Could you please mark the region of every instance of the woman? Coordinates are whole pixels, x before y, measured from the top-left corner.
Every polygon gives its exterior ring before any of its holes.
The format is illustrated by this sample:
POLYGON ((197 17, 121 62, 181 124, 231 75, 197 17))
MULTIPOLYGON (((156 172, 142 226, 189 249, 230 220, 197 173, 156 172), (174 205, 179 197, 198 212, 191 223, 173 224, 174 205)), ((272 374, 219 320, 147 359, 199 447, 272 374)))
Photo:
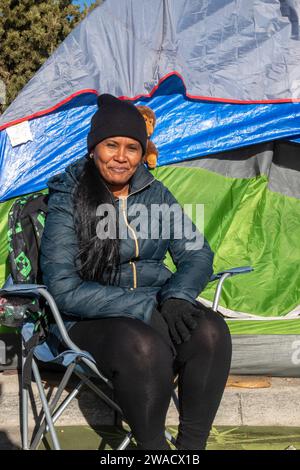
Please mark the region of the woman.
MULTIPOLYGON (((204 449, 228 376, 231 358, 231 341, 227 326, 221 315, 203 306, 195 300, 206 285, 212 273, 213 254, 208 244, 181 209, 169 217, 166 232, 163 227, 166 218, 166 212, 161 216, 151 210, 165 204, 164 208, 179 207, 175 198, 143 165, 143 156, 146 150, 147 136, 144 120, 134 105, 107 94, 98 97, 98 109, 92 119, 88 142, 88 155, 68 167, 65 172, 49 179, 49 195, 48 214, 41 247, 41 267, 44 281, 55 299, 66 323, 71 339, 81 348, 90 352, 97 361, 101 370, 113 382, 116 400, 122 409, 140 449, 170 449, 164 435, 166 416, 173 388, 174 376, 178 374, 178 389, 180 410, 179 429, 176 444, 177 449, 204 449), (176 229, 189 221, 195 238, 203 242, 188 249, 191 230, 177 236, 176 229), (162 264, 168 249, 178 270, 174 274, 162 264), (136 211, 137 207, 143 215, 136 225, 136 211)), ((53 329, 52 347, 56 348, 53 329)))

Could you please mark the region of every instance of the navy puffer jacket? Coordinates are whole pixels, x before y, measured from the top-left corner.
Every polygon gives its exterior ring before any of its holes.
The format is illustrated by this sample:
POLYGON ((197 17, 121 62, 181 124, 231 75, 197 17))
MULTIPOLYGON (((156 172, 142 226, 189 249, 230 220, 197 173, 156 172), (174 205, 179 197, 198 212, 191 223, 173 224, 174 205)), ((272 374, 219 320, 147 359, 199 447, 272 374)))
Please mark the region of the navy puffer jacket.
MULTIPOLYGON (((194 303, 197 296, 203 290, 212 274, 213 253, 205 239, 202 248, 187 250, 185 244, 191 241, 185 237, 176 238, 174 234, 176 219, 171 217, 170 235, 154 239, 150 237, 151 224, 161 229, 161 217, 151 214, 151 204, 165 204, 169 206, 177 202, 169 190, 148 171, 142 163, 131 179, 129 197, 115 200, 120 229, 127 230, 128 237, 120 240, 120 277, 118 285, 107 285, 82 279, 78 273, 75 262, 78 252, 77 239, 74 224, 72 195, 82 172, 86 156, 67 167, 65 171, 51 178, 48 182, 49 192, 48 213, 41 244, 41 268, 44 282, 53 296, 61 313, 77 320, 119 316, 133 317, 149 323, 153 309, 158 304, 172 297, 184 299, 194 303), (142 204, 142 209, 146 207, 149 213, 142 212, 142 222, 138 227, 134 222, 139 214, 131 211, 135 208, 134 204, 142 204), (168 249, 178 270, 174 274, 164 264, 164 259, 168 249)), ((193 230, 197 230, 193 223, 193 230)))

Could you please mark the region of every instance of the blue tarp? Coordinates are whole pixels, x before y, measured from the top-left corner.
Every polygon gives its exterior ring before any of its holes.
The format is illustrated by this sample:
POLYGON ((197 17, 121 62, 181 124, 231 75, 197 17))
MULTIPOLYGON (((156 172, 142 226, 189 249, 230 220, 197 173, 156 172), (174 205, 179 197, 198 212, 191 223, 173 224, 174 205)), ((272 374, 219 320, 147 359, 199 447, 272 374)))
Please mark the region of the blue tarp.
MULTIPOLYGON (((300 130, 300 103, 263 104, 257 105, 242 105, 194 100, 186 98, 181 80, 174 76, 165 80, 151 98, 136 101, 137 104, 146 104, 156 112, 157 124, 153 139, 159 150, 158 165, 164 165, 240 147, 299 134, 300 130)), ((5 130, 0 133, 0 201, 44 188, 49 177, 63 170, 67 164, 86 154, 86 138, 90 125, 90 119, 97 108, 95 94, 85 94, 77 97, 54 112, 30 121, 30 125, 34 141, 12 148, 5 130)))
POLYGON ((66 39, 25 87, 0 119, 0 189, 0 202, 21 194, 33 192, 45 187, 47 179, 86 152, 86 140, 91 116, 96 111, 96 93, 108 92, 131 99, 137 104, 148 104, 157 114, 157 124, 153 138, 159 150, 158 166, 271 140, 288 138, 300 142, 300 59, 299 6, 289 0, 259 0, 253 3, 246 0, 208 0, 202 3, 191 0, 123 0, 108 0, 94 10, 66 39), (4 127, 18 120, 28 119, 34 141, 12 148, 4 127))

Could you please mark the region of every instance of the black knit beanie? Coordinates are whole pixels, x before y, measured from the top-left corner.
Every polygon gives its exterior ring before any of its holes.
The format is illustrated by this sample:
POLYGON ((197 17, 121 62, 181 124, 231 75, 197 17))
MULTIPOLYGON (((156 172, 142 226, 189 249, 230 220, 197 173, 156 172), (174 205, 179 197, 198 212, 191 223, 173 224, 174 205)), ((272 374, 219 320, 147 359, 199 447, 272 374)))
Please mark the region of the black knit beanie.
POLYGON ((143 117, 137 109, 132 103, 117 98, 109 94, 103 94, 98 97, 97 103, 99 108, 93 116, 91 120, 91 129, 88 135, 87 141, 88 151, 89 153, 98 143, 107 138, 116 136, 129 137, 134 139, 140 142, 144 155, 146 151, 147 139, 146 125, 143 117))

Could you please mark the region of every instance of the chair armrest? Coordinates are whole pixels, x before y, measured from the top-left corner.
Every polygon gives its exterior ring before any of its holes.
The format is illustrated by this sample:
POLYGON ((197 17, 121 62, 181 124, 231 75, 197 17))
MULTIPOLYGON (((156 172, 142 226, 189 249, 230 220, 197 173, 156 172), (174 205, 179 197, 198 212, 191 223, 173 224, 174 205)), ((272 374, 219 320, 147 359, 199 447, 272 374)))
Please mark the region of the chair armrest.
POLYGON ((108 385, 112 387, 110 380, 103 375, 99 370, 94 360, 90 357, 76 345, 74 344, 69 336, 54 299, 47 289, 46 285, 32 284, 14 284, 11 274, 7 279, 4 285, 0 290, 0 295, 6 294, 24 296, 30 296, 43 297, 47 302, 50 308, 65 345, 78 356, 82 356, 82 362, 88 366, 90 370, 91 370, 108 385))
POLYGON ((1 288, 0 291, 0 295, 10 294, 10 295, 31 296, 29 295, 38 296, 40 295, 39 290, 40 288, 47 289, 47 287, 43 285, 33 284, 14 284, 1 288))
POLYGON ((23 296, 27 295, 28 296, 32 295, 37 296, 41 295, 37 289, 42 288, 47 289, 47 287, 43 285, 33 284, 25 284, 27 283, 18 284, 14 283, 11 273, 6 280, 3 286, 0 290, 0 295, 11 294, 23 296))
POLYGON ((255 269, 250 266, 245 266, 241 267, 237 267, 228 269, 220 272, 211 276, 210 282, 211 282, 218 279, 219 281, 217 285, 216 289, 212 306, 213 311, 217 311, 220 297, 221 295, 223 284, 226 279, 234 275, 242 274, 250 272, 254 270, 255 269))
POLYGON ((234 275, 242 274, 250 272, 254 270, 254 268, 250 266, 244 266, 242 267, 238 267, 227 269, 212 275, 209 282, 211 282, 218 279, 221 279, 222 275, 226 274, 229 273, 227 274, 231 275, 226 277, 230 277, 234 275))

